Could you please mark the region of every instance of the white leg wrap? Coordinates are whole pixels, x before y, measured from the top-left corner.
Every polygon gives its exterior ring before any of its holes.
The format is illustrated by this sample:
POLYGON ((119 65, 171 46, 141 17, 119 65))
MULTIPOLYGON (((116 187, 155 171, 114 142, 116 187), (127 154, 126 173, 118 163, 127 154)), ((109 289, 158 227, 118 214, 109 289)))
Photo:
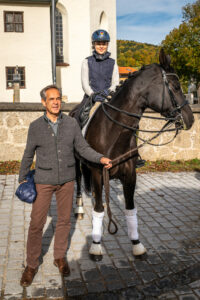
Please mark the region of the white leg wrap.
POLYGON ((131 210, 125 210, 125 213, 127 225, 128 231, 128 235, 131 241, 132 240, 137 240, 139 239, 138 230, 137 212, 137 209, 135 208, 131 210))
POLYGON ((92 243, 90 248, 89 253, 95 255, 103 255, 103 253, 102 249, 101 244, 96 244, 92 243))
POLYGON ((101 240, 102 232, 102 226, 104 214, 104 211, 100 213, 97 212, 93 210, 92 215, 92 237, 93 241, 98 242, 102 241, 101 240))
MULTIPOLYGON (((139 239, 138 228, 137 213, 137 209, 135 208, 131 210, 125 210, 125 213, 128 230, 128 235, 131 241, 132 240, 137 240, 139 239)), ((137 256, 146 253, 147 250, 146 249, 141 242, 133 246, 133 255, 137 256)))

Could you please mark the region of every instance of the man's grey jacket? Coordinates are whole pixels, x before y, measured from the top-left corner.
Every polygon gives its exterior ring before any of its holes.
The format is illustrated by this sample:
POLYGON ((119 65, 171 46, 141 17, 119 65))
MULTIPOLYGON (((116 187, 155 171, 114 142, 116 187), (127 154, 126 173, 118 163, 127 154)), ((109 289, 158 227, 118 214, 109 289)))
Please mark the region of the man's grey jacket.
POLYGON ((89 161, 100 163, 100 160, 103 155, 98 153, 90 147, 83 137, 77 121, 73 118, 62 113, 58 128, 57 135, 55 135, 52 128, 48 122, 43 116, 32 122, 29 128, 27 142, 22 161, 19 176, 19 182, 25 180, 32 164, 35 153, 36 153, 35 179, 35 183, 41 184, 60 185, 75 179, 75 160, 74 151, 76 150, 79 154, 82 157, 89 161))

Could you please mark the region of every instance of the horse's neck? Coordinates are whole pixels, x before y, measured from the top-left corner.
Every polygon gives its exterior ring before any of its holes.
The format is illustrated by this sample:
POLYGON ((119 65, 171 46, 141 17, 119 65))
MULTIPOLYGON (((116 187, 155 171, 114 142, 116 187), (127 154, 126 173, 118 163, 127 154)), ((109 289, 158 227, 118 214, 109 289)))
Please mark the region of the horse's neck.
MULTIPOLYGON (((116 97, 111 100, 110 104, 118 108, 119 110, 138 115, 139 116, 143 114, 145 108, 143 105, 144 101, 144 97, 141 92, 142 91, 138 90, 134 87, 134 82, 133 85, 130 90, 129 86, 127 91, 126 92, 126 87, 122 87, 120 92, 116 95, 116 97)), ((139 118, 132 117, 126 116, 123 112, 119 112, 118 114, 118 118, 122 117, 124 121, 125 120, 127 119, 129 123, 130 122, 130 118, 132 118, 132 122, 131 125, 133 126, 137 126, 139 122, 139 118)))

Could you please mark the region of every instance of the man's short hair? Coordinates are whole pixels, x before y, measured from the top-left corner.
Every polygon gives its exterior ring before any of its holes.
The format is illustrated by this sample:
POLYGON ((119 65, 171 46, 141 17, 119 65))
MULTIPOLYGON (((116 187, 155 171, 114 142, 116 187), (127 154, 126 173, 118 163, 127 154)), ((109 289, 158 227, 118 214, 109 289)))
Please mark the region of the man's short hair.
POLYGON ((47 100, 46 99, 46 91, 50 89, 55 89, 59 91, 60 95, 61 99, 62 98, 62 94, 61 89, 59 89, 56 85, 52 84, 53 85, 49 85, 43 88, 40 92, 41 99, 47 100))

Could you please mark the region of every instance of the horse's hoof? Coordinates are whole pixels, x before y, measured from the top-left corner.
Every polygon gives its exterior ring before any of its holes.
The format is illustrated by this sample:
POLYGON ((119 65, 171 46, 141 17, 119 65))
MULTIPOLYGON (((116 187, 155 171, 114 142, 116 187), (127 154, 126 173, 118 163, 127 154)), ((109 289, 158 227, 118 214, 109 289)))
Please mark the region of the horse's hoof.
POLYGON ((98 262, 102 260, 103 259, 103 255, 98 255, 90 254, 90 259, 95 262, 98 262))
POLYGON ((75 213, 75 218, 78 220, 83 220, 84 218, 84 214, 82 213, 75 213))
POLYGON ((141 242, 135 245, 133 245, 133 255, 137 257, 137 256, 141 256, 145 254, 147 251, 146 249, 141 242))

